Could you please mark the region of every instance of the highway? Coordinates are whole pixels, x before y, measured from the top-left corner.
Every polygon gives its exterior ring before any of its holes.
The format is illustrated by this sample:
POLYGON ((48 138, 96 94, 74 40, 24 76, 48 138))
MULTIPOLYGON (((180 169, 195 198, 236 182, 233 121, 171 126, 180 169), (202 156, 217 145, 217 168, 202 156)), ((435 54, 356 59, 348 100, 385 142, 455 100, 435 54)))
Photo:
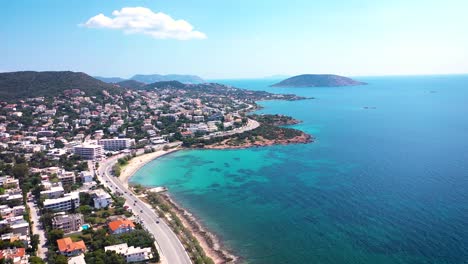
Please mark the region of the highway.
POLYGON ((143 227, 154 236, 161 259, 161 263, 176 264, 189 264, 192 262, 178 238, 166 223, 161 219, 158 216, 152 208, 137 197, 127 189, 117 177, 112 176, 111 171, 113 166, 118 158, 122 157, 121 155, 110 158, 99 163, 98 176, 102 183, 108 187, 114 192, 121 192, 127 203, 134 213, 142 222, 143 227), (157 220, 160 223, 156 223, 157 220))

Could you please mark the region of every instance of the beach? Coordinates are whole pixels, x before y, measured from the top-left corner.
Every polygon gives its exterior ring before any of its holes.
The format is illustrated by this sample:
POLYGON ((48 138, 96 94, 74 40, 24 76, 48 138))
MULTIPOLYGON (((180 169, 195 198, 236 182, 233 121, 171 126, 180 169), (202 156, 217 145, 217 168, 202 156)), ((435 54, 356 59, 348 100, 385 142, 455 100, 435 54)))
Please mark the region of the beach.
POLYGON ((129 161, 127 165, 122 168, 119 178, 125 187, 128 188, 128 183, 133 174, 149 162, 155 159, 179 150, 182 148, 173 148, 166 151, 164 150, 159 150, 154 152, 148 153, 143 154, 135 157, 130 160, 129 161))

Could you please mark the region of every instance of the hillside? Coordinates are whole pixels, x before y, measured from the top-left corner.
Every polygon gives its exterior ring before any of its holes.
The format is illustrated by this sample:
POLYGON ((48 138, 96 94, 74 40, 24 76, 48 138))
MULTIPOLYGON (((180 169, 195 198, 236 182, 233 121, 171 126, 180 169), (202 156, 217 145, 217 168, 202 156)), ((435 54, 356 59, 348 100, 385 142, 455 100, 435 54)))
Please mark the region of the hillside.
POLYGON ((141 82, 149 84, 150 83, 168 81, 177 81, 183 83, 193 83, 193 84, 206 82, 203 79, 198 76, 192 75, 176 75, 178 74, 162 75, 157 74, 147 75, 137 74, 131 78, 131 80, 135 80, 141 82))
POLYGON ((305 75, 300 75, 289 78, 282 81, 278 83, 271 85, 271 87, 328 87, 349 86, 364 85, 368 83, 356 81, 350 78, 336 75, 326 74, 303 74, 305 75))
POLYGON ((125 81, 117 82, 116 84, 123 88, 134 89, 140 89, 147 84, 138 81, 132 80, 123 80, 125 81))
POLYGON ((101 94, 102 90, 106 90, 110 92, 122 90, 113 85, 105 83, 90 76, 84 73, 79 72, 63 71, 33 72, 35 71, 23 71, 19 72, 14 72, 0 73, 0 98, 3 100, 12 100, 30 97, 45 96, 52 96, 57 95, 68 89, 79 89, 83 91, 88 95, 96 95, 101 94))

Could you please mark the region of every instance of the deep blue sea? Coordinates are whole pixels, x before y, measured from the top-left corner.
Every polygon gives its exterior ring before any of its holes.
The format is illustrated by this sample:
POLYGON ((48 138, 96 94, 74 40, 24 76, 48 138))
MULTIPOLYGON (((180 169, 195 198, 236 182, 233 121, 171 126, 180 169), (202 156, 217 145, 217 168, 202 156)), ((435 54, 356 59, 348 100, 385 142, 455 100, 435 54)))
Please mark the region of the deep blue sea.
POLYGON ((258 112, 286 114, 304 122, 293 127, 314 135, 316 139, 315 143, 239 150, 194 150, 177 152, 149 163, 136 174, 132 181, 148 185, 165 185, 178 202, 201 219, 202 223, 219 236, 227 247, 242 257, 246 263, 264 264, 289 263, 298 264, 317 263, 336 264, 341 263, 468 263, 468 76, 380 77, 355 78, 370 83, 365 86, 333 88, 268 88, 276 80, 225 80, 220 82, 243 88, 282 93, 292 93, 316 99, 299 101, 275 101, 259 102, 265 108, 258 112))

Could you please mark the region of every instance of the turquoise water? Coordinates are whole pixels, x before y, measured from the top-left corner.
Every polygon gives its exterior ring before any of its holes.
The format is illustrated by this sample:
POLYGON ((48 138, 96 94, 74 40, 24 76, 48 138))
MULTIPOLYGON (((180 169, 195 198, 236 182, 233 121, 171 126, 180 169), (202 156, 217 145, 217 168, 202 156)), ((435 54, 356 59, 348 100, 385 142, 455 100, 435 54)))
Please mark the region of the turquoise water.
POLYGON ((266 87, 273 81, 260 80, 222 81, 239 87, 311 96, 317 99, 293 102, 279 101, 260 102, 265 108, 259 112, 290 115, 304 121, 295 127, 312 134, 317 138, 316 143, 240 150, 198 150, 177 152, 150 163, 139 171, 131 181, 148 185, 166 185, 176 200, 200 218, 206 226, 220 236, 227 246, 249 263, 468 263, 468 76, 432 76, 428 77, 400 77, 360 78, 370 84, 366 86, 337 88, 291 88, 283 89, 266 87))

